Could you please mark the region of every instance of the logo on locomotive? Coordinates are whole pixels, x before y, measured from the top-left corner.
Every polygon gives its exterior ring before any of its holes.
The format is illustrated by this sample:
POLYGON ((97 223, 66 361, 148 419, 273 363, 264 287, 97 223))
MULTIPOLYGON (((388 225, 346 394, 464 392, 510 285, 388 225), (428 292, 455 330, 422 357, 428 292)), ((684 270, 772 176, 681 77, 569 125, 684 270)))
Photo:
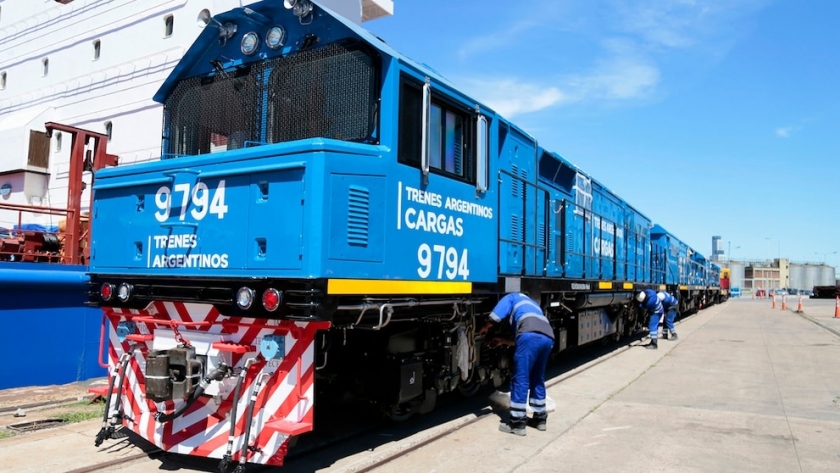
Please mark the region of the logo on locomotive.
POLYGON ((467 280, 470 275, 469 251, 466 238, 479 235, 476 229, 485 221, 492 221, 494 217, 493 208, 458 198, 409 186, 400 181, 397 190, 397 211, 396 229, 401 232, 423 232, 422 241, 416 246, 417 264, 416 274, 422 279, 453 280, 467 280))
MULTIPOLYGON (((159 187, 154 199, 157 210, 153 217, 161 224, 185 222, 188 215, 192 218, 191 222, 199 222, 206 218, 216 218, 222 221, 229 210, 225 200, 225 182, 222 178, 212 191, 203 181, 193 185, 186 183, 175 184, 172 188, 166 185, 159 187), (173 202, 175 203, 177 211, 173 214, 173 202)), ((166 234, 148 235, 148 248, 146 266, 150 268, 227 268, 229 264, 229 255, 225 253, 195 253, 191 251, 200 248, 198 236, 194 233, 174 234, 167 232, 166 234)))
POLYGON ((593 219, 593 227, 595 230, 593 234, 593 250, 594 254, 611 258, 615 257, 615 243, 616 239, 623 239, 623 229, 620 227, 617 228, 614 223, 604 220, 596 216, 593 219))

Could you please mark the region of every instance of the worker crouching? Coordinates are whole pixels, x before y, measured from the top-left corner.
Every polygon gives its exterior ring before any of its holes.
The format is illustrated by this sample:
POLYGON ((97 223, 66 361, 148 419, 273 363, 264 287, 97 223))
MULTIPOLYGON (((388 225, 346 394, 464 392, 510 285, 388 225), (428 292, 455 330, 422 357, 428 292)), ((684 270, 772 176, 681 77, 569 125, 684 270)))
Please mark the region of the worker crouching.
POLYGON ((554 342, 553 330, 538 303, 522 293, 511 293, 503 297, 489 315, 489 319, 479 331, 479 335, 485 335, 492 325, 505 322, 510 324, 516 341, 495 337, 488 343, 492 347, 502 344, 515 346, 514 357, 514 372, 511 379, 510 418, 508 422, 500 424, 499 431, 522 436, 526 435, 526 426, 529 422, 526 413, 526 408, 529 404, 534 415, 530 422, 532 426, 542 431, 546 430, 547 415, 546 404, 545 370, 554 342))
POLYGON ((649 314, 650 314, 649 329, 650 342, 646 348, 651 349, 658 349, 658 327, 664 311, 662 304, 655 291, 648 289, 644 289, 636 294, 636 299, 639 304, 639 308, 649 314))

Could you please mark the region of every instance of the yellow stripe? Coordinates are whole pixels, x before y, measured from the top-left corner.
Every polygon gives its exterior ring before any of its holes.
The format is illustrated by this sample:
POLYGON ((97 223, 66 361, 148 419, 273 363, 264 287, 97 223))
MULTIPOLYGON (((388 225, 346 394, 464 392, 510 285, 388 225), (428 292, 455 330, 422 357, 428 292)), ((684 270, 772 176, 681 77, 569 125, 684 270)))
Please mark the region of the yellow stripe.
POLYGON ((612 286, 612 282, 599 281, 598 286, 599 289, 612 289, 613 285, 612 286))
POLYGON ((327 293, 331 295, 345 294, 349 295, 396 294, 467 294, 472 292, 472 282, 416 281, 392 280, 333 279, 328 279, 327 293))
POLYGON ((660 285, 659 288, 659 290, 663 290, 662 291, 666 290, 666 285, 660 285))
POLYGON ((688 287, 684 285, 680 285, 682 286, 679 286, 680 290, 688 290, 688 287))
POLYGON ((633 289, 634 287, 633 283, 630 283, 626 282, 624 283, 623 284, 623 289, 633 289))

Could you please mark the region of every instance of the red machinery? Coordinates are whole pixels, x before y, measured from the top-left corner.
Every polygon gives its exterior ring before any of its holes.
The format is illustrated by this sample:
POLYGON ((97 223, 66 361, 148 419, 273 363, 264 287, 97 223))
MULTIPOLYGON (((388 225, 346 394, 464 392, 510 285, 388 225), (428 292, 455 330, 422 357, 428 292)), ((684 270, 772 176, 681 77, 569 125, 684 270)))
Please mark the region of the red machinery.
POLYGON ((6 238, 0 238, 0 260, 7 261, 42 262, 60 262, 66 264, 85 264, 89 258, 89 226, 83 225, 81 211, 81 198, 86 185, 82 179, 84 171, 94 172, 104 167, 117 165, 118 156, 107 154, 107 135, 70 126, 49 122, 45 126, 48 137, 55 130, 72 135, 67 208, 58 208, 19 204, 0 203, 0 208, 19 211, 18 230, 6 238), (55 234, 21 229, 23 212, 66 216, 66 226, 62 237, 55 234), (86 147, 92 139, 92 148, 86 151, 86 147))
POLYGON ((722 268, 720 275, 720 284, 721 292, 724 293, 729 294, 730 288, 731 270, 727 268, 722 268))

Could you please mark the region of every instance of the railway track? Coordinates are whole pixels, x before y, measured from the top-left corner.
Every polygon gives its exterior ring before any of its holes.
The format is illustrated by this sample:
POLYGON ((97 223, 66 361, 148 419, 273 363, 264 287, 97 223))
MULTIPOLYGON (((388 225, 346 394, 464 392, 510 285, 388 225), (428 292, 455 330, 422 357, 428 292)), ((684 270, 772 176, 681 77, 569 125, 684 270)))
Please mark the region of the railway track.
MULTIPOLYGON (((356 456, 351 465, 339 467, 342 471, 371 472, 406 454, 433 444, 454 434, 465 427, 490 419, 498 420, 493 406, 488 404, 486 396, 479 396, 465 399, 456 395, 442 397, 439 407, 433 413, 413 418, 406 422, 396 423, 372 417, 373 410, 348 405, 339 415, 322 408, 323 417, 332 418, 332 422, 321 423, 316 431, 303 437, 290 449, 284 471, 312 471, 331 468, 349 456, 356 456), (386 446, 394 439, 406 439, 412 437, 410 442, 386 446), (350 431, 347 425, 357 426, 350 431)), ((68 473, 83 473, 120 470, 135 471, 129 465, 136 462, 140 471, 149 467, 144 458, 162 463, 155 468, 176 467, 183 471, 216 471, 218 460, 169 454, 148 444, 143 451, 98 463, 69 470, 68 473)), ((638 345, 643 333, 620 341, 591 347, 563 356, 549 367, 547 387, 552 387, 587 371, 638 345)), ((144 440, 128 432, 127 444, 142 445, 144 440)), ((249 463, 247 471, 267 471, 270 467, 249 463)), ((491 393, 486 389, 480 392, 491 393)))

